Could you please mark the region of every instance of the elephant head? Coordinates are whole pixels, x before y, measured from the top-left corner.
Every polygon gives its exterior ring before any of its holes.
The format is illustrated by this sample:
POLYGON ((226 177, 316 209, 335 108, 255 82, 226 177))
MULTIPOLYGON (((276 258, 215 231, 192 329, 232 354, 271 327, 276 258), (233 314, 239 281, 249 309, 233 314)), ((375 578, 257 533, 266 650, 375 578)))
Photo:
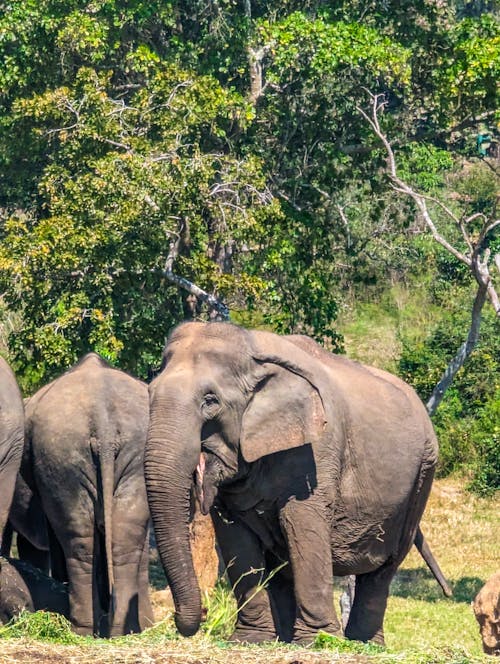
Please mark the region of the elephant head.
POLYGON ((148 496, 159 551, 172 591, 176 609, 176 623, 181 634, 188 636, 198 631, 201 615, 201 605, 190 553, 188 528, 191 489, 194 483, 203 513, 208 513, 220 486, 227 486, 245 476, 251 464, 266 455, 316 441, 323 436, 327 418, 323 397, 327 379, 320 364, 302 349, 282 337, 264 331, 248 331, 228 323, 184 323, 173 332, 165 348, 161 374, 150 384, 150 424, 145 456, 145 471, 148 496))

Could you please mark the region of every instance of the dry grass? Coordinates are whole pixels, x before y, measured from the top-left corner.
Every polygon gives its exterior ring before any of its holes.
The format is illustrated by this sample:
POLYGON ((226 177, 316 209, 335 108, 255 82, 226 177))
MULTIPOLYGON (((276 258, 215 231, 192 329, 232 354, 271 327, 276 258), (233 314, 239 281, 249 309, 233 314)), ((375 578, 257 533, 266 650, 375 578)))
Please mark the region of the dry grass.
POLYGON ((56 664, 210 664, 254 664, 263 662, 270 664, 330 664, 341 659, 343 664, 355 663, 360 664, 371 662, 368 657, 357 655, 336 655, 332 653, 315 653, 305 650, 295 649, 286 653, 285 648, 275 649, 267 649, 254 647, 223 649, 213 644, 198 642, 194 639, 188 644, 166 643, 163 647, 148 648, 133 646, 109 647, 90 646, 84 649, 72 646, 58 646, 32 643, 8 644, 6 649, 0 656, 2 664, 17 664, 21 662, 25 664, 50 662, 56 664))
MULTIPOLYGON (((111 641, 75 638, 75 644, 65 645, 27 638, 0 638, 0 664, 20 663, 93 664, 99 663, 128 664, 252 664, 263 662, 274 664, 323 664, 337 662, 374 662, 378 664, 406 662, 414 664, 484 662, 493 662, 492 658, 482 655, 478 630, 469 604, 481 585, 499 566, 498 552, 500 540, 500 496, 492 499, 480 499, 462 491, 459 482, 447 479, 436 482, 423 522, 423 529, 442 568, 454 589, 454 597, 446 600, 415 550, 411 552, 393 583, 386 618, 387 651, 379 652, 353 642, 326 641, 327 650, 300 649, 290 646, 233 647, 215 637, 201 633, 191 639, 181 639, 175 633, 167 596, 155 593, 156 613, 164 617, 163 623, 140 635, 125 637, 111 641)), ((215 598, 209 610, 219 621, 226 610, 230 615, 232 604, 221 595, 215 598)))

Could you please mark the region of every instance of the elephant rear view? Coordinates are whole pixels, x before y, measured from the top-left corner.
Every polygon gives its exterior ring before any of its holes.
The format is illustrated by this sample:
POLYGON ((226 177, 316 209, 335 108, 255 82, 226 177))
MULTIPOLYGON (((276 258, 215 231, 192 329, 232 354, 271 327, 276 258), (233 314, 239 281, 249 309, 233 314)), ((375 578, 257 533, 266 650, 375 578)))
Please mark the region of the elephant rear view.
POLYGON ((31 467, 22 469, 26 477, 30 476, 39 495, 49 524, 53 575, 63 579, 66 573, 69 584, 70 618, 77 633, 113 636, 139 631, 153 621, 148 594, 148 544, 147 533, 149 516, 143 474, 143 456, 149 418, 147 387, 141 382, 111 367, 97 355, 90 353, 65 374, 40 390, 26 406, 26 462, 31 467))

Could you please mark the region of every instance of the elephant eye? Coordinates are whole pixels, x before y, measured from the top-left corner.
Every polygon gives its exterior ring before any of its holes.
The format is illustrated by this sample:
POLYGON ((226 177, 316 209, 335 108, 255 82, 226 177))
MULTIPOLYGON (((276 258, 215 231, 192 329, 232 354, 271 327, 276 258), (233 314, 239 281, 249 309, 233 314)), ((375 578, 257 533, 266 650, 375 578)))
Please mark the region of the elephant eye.
POLYGON ((219 409, 220 404, 219 400, 216 395, 212 393, 207 393, 204 397, 202 401, 202 409, 204 413, 212 415, 215 411, 219 409))
POLYGON ((215 404, 219 405, 219 401, 216 395, 212 393, 209 393, 204 396, 203 401, 203 405, 208 406, 214 405, 215 404))

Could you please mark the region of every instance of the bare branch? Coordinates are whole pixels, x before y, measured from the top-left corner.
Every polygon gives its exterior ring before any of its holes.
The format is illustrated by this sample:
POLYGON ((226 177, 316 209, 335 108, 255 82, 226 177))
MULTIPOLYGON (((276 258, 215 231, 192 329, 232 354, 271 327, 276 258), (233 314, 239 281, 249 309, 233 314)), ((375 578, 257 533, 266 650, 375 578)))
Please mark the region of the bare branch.
MULTIPOLYGON (((490 256, 490 250, 483 251, 486 237, 500 224, 500 220, 489 221, 483 213, 476 213, 464 219, 459 219, 452 210, 441 201, 416 191, 406 182, 399 177, 394 152, 388 138, 380 128, 379 113, 385 106, 384 96, 370 94, 371 99, 371 115, 358 107, 358 110, 368 123, 387 152, 387 168, 392 187, 397 191, 410 197, 416 204, 428 229, 436 241, 458 260, 468 266, 478 285, 471 313, 471 321, 466 341, 462 344, 457 353, 448 365, 426 405, 428 411, 431 416, 440 404, 446 390, 473 350, 478 341, 483 307, 487 298, 491 301, 497 316, 500 316, 500 302, 492 282, 488 267, 490 256), (452 245, 438 230, 427 205, 428 201, 437 204, 458 227, 468 248, 468 254, 464 253, 452 245), (468 230, 468 226, 477 219, 482 219, 483 223, 476 239, 468 230)), ((500 271, 500 258, 497 254, 494 259, 497 267, 500 271)))
POLYGON ((217 311, 216 319, 221 320, 229 320, 229 310, 226 305, 213 295, 208 293, 192 282, 174 273, 173 268, 174 263, 179 254, 180 242, 181 242, 182 222, 180 232, 175 234, 169 245, 169 253, 168 253, 163 274, 170 281, 196 297, 199 301, 204 302, 208 305, 210 309, 217 311))

